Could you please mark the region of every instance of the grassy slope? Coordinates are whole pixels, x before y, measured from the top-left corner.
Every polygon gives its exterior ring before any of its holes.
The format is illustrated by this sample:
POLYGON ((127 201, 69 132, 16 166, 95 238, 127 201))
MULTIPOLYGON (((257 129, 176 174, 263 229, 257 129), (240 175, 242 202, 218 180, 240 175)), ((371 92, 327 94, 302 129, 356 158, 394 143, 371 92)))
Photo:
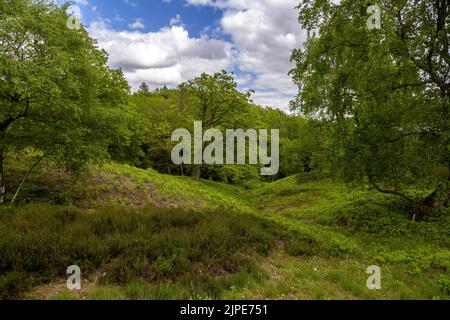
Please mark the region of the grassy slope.
MULTIPOLYGON (((83 208, 95 208, 109 206, 125 207, 130 206, 152 206, 163 208, 208 209, 223 208, 234 211, 249 213, 254 211, 245 199, 239 197, 244 189, 223 183, 218 183, 206 181, 198 181, 189 177, 179 177, 160 174, 153 169, 144 170, 131 166, 115 164, 106 164, 100 167, 92 167, 75 177, 71 177, 50 166, 44 166, 33 174, 25 185, 18 199, 18 203, 42 202, 60 205, 73 205, 83 208)), ((26 169, 25 167, 12 167, 12 173, 7 181, 13 186, 18 185, 21 177, 26 169)))
MULTIPOLYGON (((428 299, 437 298, 448 299, 450 295, 450 220, 438 215, 428 222, 411 222, 405 213, 408 209, 394 199, 379 194, 366 191, 350 190, 343 185, 327 181, 307 181, 291 177, 252 190, 211 182, 161 175, 152 170, 142 170, 122 165, 107 165, 99 170, 91 170, 91 176, 80 183, 45 171, 34 175, 22 199, 40 200, 39 194, 50 195, 55 203, 72 203, 80 207, 89 208, 106 206, 154 205, 160 207, 191 208, 195 210, 219 209, 226 215, 231 211, 254 213, 263 218, 270 220, 291 233, 290 240, 256 259, 251 269, 231 274, 232 280, 223 282, 213 294, 208 290, 197 290, 194 298, 291 298, 336 299, 381 298, 400 299, 419 298, 428 299), (380 266, 382 273, 382 291, 373 291, 366 289, 367 267, 374 264, 380 266), (43 178, 47 181, 43 189, 40 182, 43 178)), ((173 281, 149 284, 145 282, 132 281, 125 285, 94 285, 81 296, 91 298, 171 298, 184 297, 191 291, 173 281)), ((49 294, 48 286, 38 287, 30 296, 43 296, 62 299, 74 297, 71 293, 61 289, 65 283, 61 280, 49 294)))
POLYGON ((342 185, 328 181, 305 181, 298 177, 291 177, 265 186, 252 193, 255 205, 264 211, 264 216, 293 231, 297 239, 286 246, 290 255, 277 251, 266 265, 266 270, 274 276, 267 283, 244 291, 246 297, 341 299, 355 298, 374 299, 448 299, 450 295, 450 218, 448 213, 434 216, 429 222, 412 222, 409 218, 404 204, 390 197, 366 191, 351 190, 342 185), (374 291, 366 289, 367 269, 371 265, 379 265, 382 273, 382 290, 374 291))

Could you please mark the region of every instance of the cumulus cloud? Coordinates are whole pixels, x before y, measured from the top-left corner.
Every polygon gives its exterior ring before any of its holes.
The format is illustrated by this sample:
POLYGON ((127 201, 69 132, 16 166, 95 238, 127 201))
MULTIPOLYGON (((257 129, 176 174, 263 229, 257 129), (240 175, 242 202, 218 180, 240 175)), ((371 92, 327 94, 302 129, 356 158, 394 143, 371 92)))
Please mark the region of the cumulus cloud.
POLYGON ((290 101, 295 95, 297 89, 287 74, 294 67, 290 61, 290 56, 293 49, 301 47, 306 39, 306 34, 301 30, 297 20, 298 12, 294 9, 298 4, 298 0, 259 0, 255 1, 237 0, 185 0, 188 5, 216 7, 225 11, 221 20, 222 32, 230 36, 237 51, 236 64, 241 71, 255 74, 253 88, 256 92, 254 99, 256 103, 278 107, 287 110, 290 101))
POLYGON ((212 36, 191 37, 182 22, 181 16, 177 15, 169 22, 170 27, 164 28, 156 32, 145 33, 140 31, 117 31, 98 21, 92 23, 89 30, 93 36, 99 40, 98 44, 110 54, 110 63, 115 67, 121 67, 134 89, 143 81, 154 87, 162 85, 175 86, 204 72, 212 73, 224 69, 237 71, 240 89, 255 89, 254 101, 259 104, 288 110, 290 100, 295 97, 297 89, 288 75, 293 66, 289 59, 293 49, 301 47, 306 39, 306 34, 301 30, 297 19, 298 13, 295 8, 299 0, 185 0, 186 5, 197 6, 210 6, 222 10, 223 14, 219 24, 219 30, 215 29, 213 33, 204 30, 212 36), (225 33, 232 42, 213 38, 222 38, 225 33))
POLYGON ((112 67, 121 68, 130 84, 135 90, 144 81, 154 88, 164 85, 175 86, 196 76, 201 72, 213 73, 225 69, 230 69, 232 62, 232 44, 221 40, 211 39, 206 36, 196 38, 190 36, 183 26, 174 26, 162 29, 157 32, 125 31, 116 31, 103 21, 94 21, 89 28, 91 35, 98 40, 98 45, 109 53, 109 62, 112 67))
POLYGON ((142 18, 139 18, 135 19, 133 23, 128 24, 129 28, 132 29, 141 29, 145 28, 144 21, 142 18))

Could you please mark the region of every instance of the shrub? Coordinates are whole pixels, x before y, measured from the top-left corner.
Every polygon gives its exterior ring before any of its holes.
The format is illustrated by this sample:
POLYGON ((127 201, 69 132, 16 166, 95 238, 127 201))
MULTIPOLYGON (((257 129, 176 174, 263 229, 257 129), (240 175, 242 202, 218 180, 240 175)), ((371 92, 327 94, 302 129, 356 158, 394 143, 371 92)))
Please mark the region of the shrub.
POLYGON ((79 265, 84 275, 102 266, 106 274, 103 283, 112 284, 123 284, 134 280, 161 281, 181 278, 198 273, 225 274, 237 272, 244 267, 250 266, 255 255, 266 255, 275 244, 276 240, 284 234, 274 223, 252 215, 238 214, 217 210, 203 213, 173 209, 141 208, 132 209, 120 208, 83 211, 79 209, 46 205, 31 205, 22 207, 3 209, 0 215, 0 275, 0 293, 4 299, 17 297, 29 287, 50 280, 57 276, 64 276, 68 265, 79 265))
POLYGON ((449 294, 450 296, 450 277, 446 276, 442 276, 439 280, 438 282, 440 289, 444 294, 449 294))
POLYGON ((12 296, 16 296, 28 288, 30 284, 30 279, 26 274, 19 272, 13 271, 5 274, 0 277, 0 299, 6 299, 12 296))
POLYGON ((285 249, 288 254, 294 256, 304 256, 302 255, 308 256, 313 255, 318 253, 318 244, 314 239, 305 237, 300 237, 288 242, 285 249))

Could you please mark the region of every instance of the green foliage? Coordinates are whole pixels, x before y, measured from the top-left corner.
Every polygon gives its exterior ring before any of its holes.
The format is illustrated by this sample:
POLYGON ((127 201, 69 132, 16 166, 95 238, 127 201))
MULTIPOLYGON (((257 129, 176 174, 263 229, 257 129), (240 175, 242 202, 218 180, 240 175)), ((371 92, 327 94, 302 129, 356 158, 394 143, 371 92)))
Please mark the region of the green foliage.
MULTIPOLYGON (((242 195, 243 187, 203 180, 199 181, 186 177, 163 175, 152 169, 143 170, 130 165, 106 164, 99 166, 89 166, 77 175, 71 175, 58 169, 51 163, 44 163, 30 176, 16 202, 21 205, 29 203, 49 203, 59 205, 73 205, 85 208, 92 208, 108 206, 152 206, 176 208, 187 208, 197 210, 218 208, 249 213, 254 211, 243 197, 239 199, 238 194, 242 195)), ((14 187, 17 186, 28 166, 28 162, 23 162, 21 157, 17 158, 12 156, 5 159, 5 164, 10 173, 7 179, 8 184, 14 187)))
POLYGON ((318 246, 314 239, 309 237, 301 236, 303 237, 295 238, 294 241, 289 242, 286 246, 286 252, 291 255, 294 256, 312 255, 316 252, 317 254, 318 250, 318 246))
POLYGON ((446 277, 444 276, 439 279, 439 284, 441 291, 445 294, 450 294, 450 277, 446 277))
POLYGON ((30 287, 30 282, 29 275, 23 272, 10 271, 12 272, 7 272, 0 277, 0 299, 4 300, 11 297, 17 296, 21 294, 30 287))
MULTIPOLYGON (((299 20, 309 33, 306 48, 292 52, 296 67, 291 73, 299 88, 299 96, 292 104, 292 114, 253 104, 250 92, 240 92, 233 75, 224 71, 210 75, 204 73, 174 89, 163 88, 152 91, 145 83, 132 95, 121 71, 108 68, 106 52, 99 50, 84 28, 68 29, 66 7, 47 1, 0 1, 0 204, 5 201, 5 182, 9 189, 20 187, 23 177, 30 178, 16 202, 20 207, 0 207, 0 299, 22 298, 29 289, 56 279, 65 279, 68 265, 80 265, 83 275, 101 275, 88 299, 185 299, 254 298, 446 298, 450 297, 450 212, 448 206, 449 149, 448 14, 439 1, 382 1, 382 30, 367 30, 367 1, 342 0, 338 5, 324 0, 301 0, 299 20), (258 166, 171 165, 172 133, 177 128, 192 129, 194 121, 202 120, 204 128, 280 129, 280 171, 277 177, 261 179, 258 166), (366 267, 375 263, 382 267, 383 291, 370 293, 365 287, 366 267), (424 218, 413 221, 424 205, 431 207, 424 218), (86 166, 82 165, 110 157, 115 162, 86 166), (28 177, 34 162, 44 156, 42 164, 28 177), (328 180, 331 175, 353 185, 328 180), (366 186, 370 184, 381 193, 372 193, 366 186), (429 204, 422 200, 432 193, 429 204), (409 201, 400 201, 393 194, 409 201)), ((54 299, 77 299, 78 295, 62 289, 54 299)))
MULTIPOLYGON (((412 222, 406 213, 405 205, 397 200, 381 194, 348 188, 343 185, 325 180, 307 179, 308 174, 286 178, 272 183, 259 183, 259 187, 248 190, 226 184, 161 175, 152 170, 144 170, 122 165, 107 165, 102 175, 108 180, 95 188, 119 189, 125 180, 129 191, 142 184, 152 182, 152 194, 162 187, 167 198, 175 203, 180 194, 206 199, 209 210, 188 211, 179 209, 126 208, 87 210, 34 204, 14 209, 3 210, 0 219, 0 260, 5 263, 1 278, 3 298, 19 297, 31 287, 59 277, 65 278, 65 267, 76 262, 81 265, 85 276, 93 273, 101 275, 93 290, 87 293, 87 299, 232 299, 301 297, 306 298, 425 298, 447 298, 445 276, 450 270, 450 262, 448 235, 449 222, 447 212, 437 213, 425 221, 412 222), (365 287, 366 267, 373 264, 379 265, 383 271, 382 292, 369 292, 365 287), (241 213, 231 213, 231 202, 239 210, 259 212, 258 217, 241 213)), ((63 291, 52 298, 72 299, 77 297, 63 291)), ((179 202, 179 207, 186 207, 186 203, 179 202)), ((103 205, 107 205, 112 200, 104 200, 103 205)), ((121 196, 130 197, 132 193, 121 196)))
POLYGON ((437 174, 436 167, 449 167, 449 120, 450 95, 447 75, 449 66, 448 39, 448 29, 443 21, 448 17, 448 12, 439 8, 441 2, 419 1, 404 1, 382 2, 382 29, 370 30, 366 27, 368 2, 349 0, 334 4, 319 0, 303 0, 300 4, 300 22, 310 33, 305 49, 295 50, 292 57, 297 65, 291 73, 295 82, 299 85, 299 97, 292 107, 315 119, 320 119, 331 131, 331 141, 325 144, 333 172, 339 177, 348 181, 373 184, 380 191, 395 194, 411 202, 422 200, 413 198, 407 191, 408 187, 419 181, 426 183, 427 189, 440 190, 443 200, 447 198, 449 171, 445 175, 437 174), (436 24, 436 19, 442 22, 436 24))
MULTIPOLYGON (((285 251, 291 257, 280 263, 287 269, 277 269, 276 274, 286 274, 287 280, 262 285, 271 297, 280 297, 286 291, 296 297, 303 297, 302 292, 306 290, 311 293, 304 298, 315 297, 321 299, 335 298, 394 299, 444 299, 448 297, 445 280, 448 273, 450 259, 449 224, 447 208, 435 211, 425 221, 415 222, 410 219, 410 212, 413 208, 396 198, 371 191, 351 188, 325 180, 310 179, 306 173, 263 185, 252 192, 251 202, 261 208, 265 217, 276 222, 292 232, 285 246, 285 251), (382 268, 382 290, 378 292, 368 291, 365 286, 367 266, 375 264, 382 268), (302 272, 296 272, 299 264, 303 265, 302 272)), ((411 190, 412 194, 420 194, 419 190, 411 190)), ((275 257, 277 264, 280 258, 275 257)))
POLYGON ((225 70, 221 72, 211 75, 204 73, 194 79, 180 85, 179 88, 182 94, 189 102, 193 109, 194 119, 198 121, 202 121, 205 129, 214 128, 234 128, 240 123, 240 119, 243 115, 248 105, 248 100, 250 97, 250 92, 243 94, 237 90, 237 84, 234 79, 233 75, 228 74, 225 70))
POLYGON ((159 89, 153 92, 146 92, 144 95, 141 91, 131 96, 131 108, 135 113, 139 120, 140 127, 136 129, 136 133, 137 137, 134 138, 135 143, 139 145, 141 152, 138 156, 139 161, 130 162, 130 155, 125 153, 122 157, 115 157, 116 160, 140 166, 146 168, 152 167, 161 172, 167 173, 171 173, 171 150, 175 144, 171 140, 171 134, 176 129, 184 127, 192 122, 190 111, 183 101, 183 98, 177 90, 159 89))
POLYGON ((288 176, 304 172, 309 173, 313 171, 318 172, 323 172, 326 168, 326 156, 324 148, 328 133, 320 123, 305 118, 296 114, 288 115, 281 111, 267 108, 260 112, 265 127, 270 128, 275 128, 280 130, 280 170, 278 176, 282 178, 288 176))
POLYGON ((0 204, 5 200, 2 162, 6 153, 31 148, 52 159, 62 167, 77 169, 90 160, 106 157, 108 145, 114 140, 121 140, 130 134, 128 124, 123 118, 126 114, 127 96, 129 89, 121 71, 108 69, 106 53, 98 49, 84 28, 76 29, 67 28, 68 17, 65 8, 46 1, 30 1, 26 0, 10 1, 1 0, 0 5, 0 39, 0 108, 0 204))
POLYGON ((258 181, 261 179, 260 175, 260 171, 257 166, 247 165, 226 165, 222 166, 207 166, 206 171, 207 175, 211 177, 214 181, 218 181, 225 182, 231 184, 239 184, 239 185, 253 181, 258 181))

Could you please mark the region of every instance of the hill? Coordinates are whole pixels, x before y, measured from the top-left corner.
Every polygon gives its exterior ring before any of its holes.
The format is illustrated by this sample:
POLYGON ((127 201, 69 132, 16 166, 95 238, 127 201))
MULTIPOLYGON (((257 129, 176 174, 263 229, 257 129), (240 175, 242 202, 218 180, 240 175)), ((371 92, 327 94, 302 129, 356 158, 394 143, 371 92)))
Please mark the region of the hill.
POLYGON ((409 219, 408 206, 394 198, 365 190, 352 189, 342 184, 308 175, 298 175, 271 183, 262 183, 252 189, 183 177, 166 176, 151 170, 144 170, 117 164, 110 164, 100 167, 90 167, 90 175, 83 174, 83 178, 68 177, 48 167, 33 175, 20 200, 33 202, 16 208, 5 209, 0 216, 1 271, 0 290, 3 297, 14 297, 62 299, 82 298, 105 299, 171 299, 175 298, 264 299, 362 299, 450 299, 450 221, 446 212, 437 212, 426 221, 415 222, 409 219), (83 290, 74 294, 65 289, 65 269, 73 263, 84 267, 83 290), (367 268, 374 264, 381 268, 382 290, 367 290, 367 268), (42 195, 51 195, 49 203, 42 195))

